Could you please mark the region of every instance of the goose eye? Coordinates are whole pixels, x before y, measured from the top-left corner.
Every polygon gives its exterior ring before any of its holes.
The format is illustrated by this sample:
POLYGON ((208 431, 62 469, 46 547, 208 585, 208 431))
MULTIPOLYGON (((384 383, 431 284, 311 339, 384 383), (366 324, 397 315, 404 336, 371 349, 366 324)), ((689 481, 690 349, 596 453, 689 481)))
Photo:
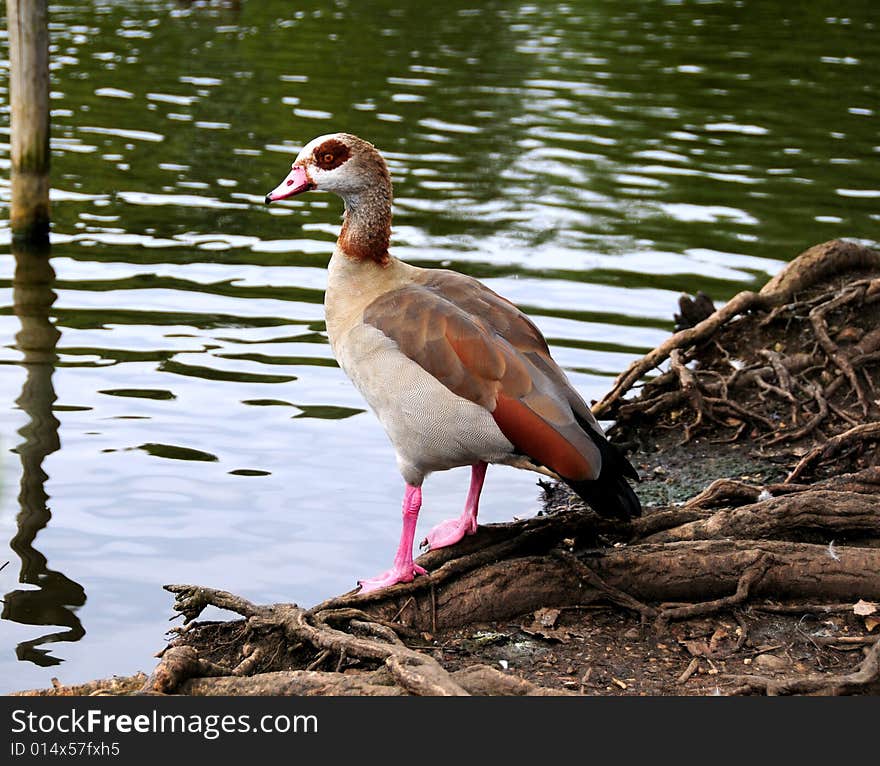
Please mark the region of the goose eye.
POLYGON ((313 161, 317 167, 328 171, 337 168, 349 159, 351 153, 348 147, 340 141, 333 139, 329 139, 314 149, 313 161))

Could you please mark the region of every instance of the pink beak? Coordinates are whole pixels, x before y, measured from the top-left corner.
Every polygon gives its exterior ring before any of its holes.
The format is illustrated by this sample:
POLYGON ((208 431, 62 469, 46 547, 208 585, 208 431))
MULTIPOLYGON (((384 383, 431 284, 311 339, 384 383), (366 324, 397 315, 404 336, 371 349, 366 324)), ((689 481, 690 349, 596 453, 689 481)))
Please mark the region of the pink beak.
POLYGON ((265 202, 268 204, 274 201, 282 200, 315 188, 314 184, 309 178, 304 167, 299 166, 294 166, 286 178, 272 191, 266 195, 265 202))

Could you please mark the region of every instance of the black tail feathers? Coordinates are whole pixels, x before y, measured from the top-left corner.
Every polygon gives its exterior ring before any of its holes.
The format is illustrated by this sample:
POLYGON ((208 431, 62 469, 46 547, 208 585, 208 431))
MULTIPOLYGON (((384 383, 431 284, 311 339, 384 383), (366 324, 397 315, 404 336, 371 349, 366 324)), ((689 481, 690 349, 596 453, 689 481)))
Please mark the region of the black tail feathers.
POLYGON ((573 481, 564 479, 565 483, 599 515, 612 518, 629 519, 639 517, 642 512, 641 504, 626 478, 638 480, 638 474, 622 452, 593 427, 586 423, 581 424, 598 447, 603 461, 599 476, 595 480, 573 481))
POLYGON ((619 518, 625 520, 639 517, 642 512, 641 503, 622 473, 611 476, 604 470, 597 480, 573 481, 565 480, 566 484, 598 514, 605 517, 619 518))

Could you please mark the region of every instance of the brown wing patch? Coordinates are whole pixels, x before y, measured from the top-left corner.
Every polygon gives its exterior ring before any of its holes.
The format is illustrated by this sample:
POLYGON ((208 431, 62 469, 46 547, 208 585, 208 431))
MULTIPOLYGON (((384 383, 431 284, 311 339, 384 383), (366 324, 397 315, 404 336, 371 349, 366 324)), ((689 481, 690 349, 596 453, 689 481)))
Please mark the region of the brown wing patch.
POLYGON ((456 272, 445 270, 431 270, 426 272, 423 283, 426 288, 436 292, 460 308, 468 315, 477 317, 516 349, 522 352, 533 351, 549 354, 549 349, 543 336, 533 322, 514 305, 479 282, 456 272))
POLYGON ((479 326, 475 328, 473 323, 465 321, 459 316, 454 315, 446 317, 443 336, 458 357, 463 367, 481 379, 500 381, 504 376, 507 365, 502 350, 490 342, 486 332, 479 326))

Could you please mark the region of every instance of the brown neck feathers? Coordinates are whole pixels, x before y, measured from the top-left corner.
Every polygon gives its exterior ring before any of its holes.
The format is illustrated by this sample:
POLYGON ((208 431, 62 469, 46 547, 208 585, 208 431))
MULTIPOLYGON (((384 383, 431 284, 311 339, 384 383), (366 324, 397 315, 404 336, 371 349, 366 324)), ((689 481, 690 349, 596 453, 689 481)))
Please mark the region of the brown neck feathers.
POLYGON ((358 260, 371 260, 384 267, 391 259, 388 253, 391 229, 391 214, 389 205, 385 213, 369 215, 354 207, 347 209, 338 241, 339 246, 348 257, 358 260))
POLYGON ((390 239, 392 212, 392 183, 386 163, 377 150, 372 145, 357 139, 361 145, 358 153, 356 171, 364 181, 357 192, 344 196, 346 212, 338 243, 348 257, 359 260, 371 260, 384 267, 391 260, 388 251, 390 239))

